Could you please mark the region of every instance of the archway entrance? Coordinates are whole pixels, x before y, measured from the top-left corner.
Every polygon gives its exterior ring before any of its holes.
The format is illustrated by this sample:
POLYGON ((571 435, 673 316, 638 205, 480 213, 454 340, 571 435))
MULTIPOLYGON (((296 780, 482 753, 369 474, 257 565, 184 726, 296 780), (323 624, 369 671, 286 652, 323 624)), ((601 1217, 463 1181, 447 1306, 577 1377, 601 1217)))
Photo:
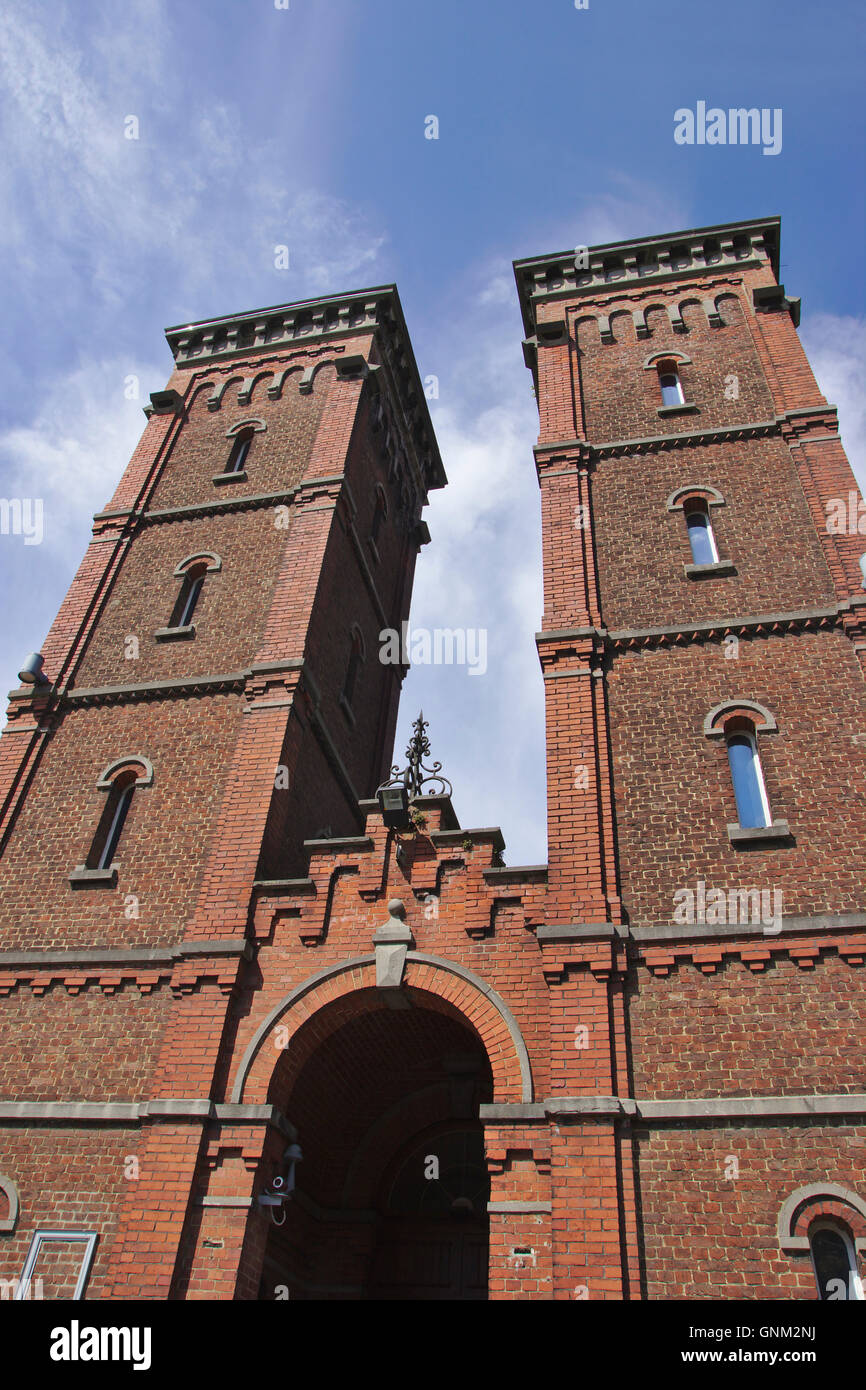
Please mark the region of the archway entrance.
POLYGON ((492 1071, 481 1040, 457 1009, 436 995, 410 988, 397 991, 358 990, 322 1008, 298 1030, 276 1067, 268 1098, 295 1124, 304 1159, 297 1165, 295 1194, 285 1209, 285 1224, 269 1229, 259 1297, 302 1299, 474 1300, 487 1298, 489 1188, 478 1107, 493 1097, 492 1071))

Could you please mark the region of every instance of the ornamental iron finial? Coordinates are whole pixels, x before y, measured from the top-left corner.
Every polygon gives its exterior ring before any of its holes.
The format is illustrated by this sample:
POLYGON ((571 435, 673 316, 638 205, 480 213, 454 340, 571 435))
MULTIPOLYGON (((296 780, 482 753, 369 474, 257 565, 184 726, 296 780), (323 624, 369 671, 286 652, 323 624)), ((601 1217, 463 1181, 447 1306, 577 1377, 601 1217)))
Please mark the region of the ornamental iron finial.
POLYGON ((435 762, 428 767, 423 760, 430 755, 430 743, 426 732, 428 725, 421 710, 418 718, 413 724, 413 733, 406 750, 407 766, 401 771, 396 764, 391 768, 391 779, 382 786, 403 785, 411 799, 424 795, 453 795, 452 783, 441 773, 442 762, 435 762), (435 784, 435 789, 429 784, 435 784))

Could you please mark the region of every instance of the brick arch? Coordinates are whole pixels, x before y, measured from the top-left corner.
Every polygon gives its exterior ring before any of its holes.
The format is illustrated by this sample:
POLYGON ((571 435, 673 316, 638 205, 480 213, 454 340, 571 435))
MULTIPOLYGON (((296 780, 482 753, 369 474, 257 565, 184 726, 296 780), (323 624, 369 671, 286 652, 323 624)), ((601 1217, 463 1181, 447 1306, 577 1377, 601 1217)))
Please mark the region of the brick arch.
POLYGON ((213 393, 217 383, 212 379, 208 379, 195 385, 186 403, 186 408, 189 412, 196 403, 200 395, 209 390, 213 393))
POLYGON ((866 1254, 866 1201, 852 1190, 831 1182, 820 1182, 800 1187, 788 1197, 779 1214, 777 1232, 781 1251, 790 1254, 809 1252, 809 1229, 817 1219, 826 1219, 839 1222, 848 1228, 858 1255, 866 1254))
POLYGON ((610 331, 615 342, 637 341, 637 335, 631 309, 614 309, 609 316, 610 331))
POLYGON ((598 346, 601 340, 599 320, 596 315, 582 315, 575 320, 574 327, 575 335, 579 348, 586 348, 598 346))
POLYGON ((267 397, 271 400, 280 399, 286 382, 293 373, 303 374, 306 365, 302 363, 294 363, 278 371, 274 370, 271 382, 267 389, 267 397))
POLYGON ((237 384, 243 385, 244 378, 242 374, 231 371, 214 387, 214 391, 207 401, 208 410, 214 411, 220 408, 231 386, 237 384))
POLYGON ((727 325, 742 321, 744 316, 739 296, 731 292, 725 292, 715 296, 715 307, 724 324, 727 325))
POLYGON ((703 327, 706 323, 704 309, 700 299, 689 296, 679 301, 679 314, 687 329, 703 327))
POLYGON ((248 404, 252 402, 257 388, 262 381, 272 382, 274 373, 272 367, 268 367, 258 372, 253 378, 248 393, 243 393, 244 399, 244 403, 248 404))
POLYGON ((312 394, 316 377, 320 370, 327 367, 334 368, 334 376, 331 380, 336 379, 336 372, 337 358, 327 357, 315 361, 307 365, 300 380, 298 389, 301 394, 312 394))
MULTIPOLYGON (((407 952, 404 986, 424 994, 429 1007, 451 1006, 478 1036, 490 1060, 496 1102, 532 1102, 534 1093, 528 1051, 519 1028, 505 1001, 472 971, 448 961, 419 952, 407 952)), ((314 973, 276 1004, 258 1027, 241 1060, 232 1090, 232 1103, 265 1102, 276 1063, 303 1025, 321 1016, 326 1007, 359 992, 376 990, 375 955, 352 958, 314 973), (286 1030, 278 1051, 265 1045, 278 1026, 286 1030)), ((323 1039, 318 1029, 313 1036, 316 1044, 323 1039)))
POLYGON ((655 301, 645 307, 645 321, 652 337, 656 331, 670 332, 671 324, 667 303, 655 301))

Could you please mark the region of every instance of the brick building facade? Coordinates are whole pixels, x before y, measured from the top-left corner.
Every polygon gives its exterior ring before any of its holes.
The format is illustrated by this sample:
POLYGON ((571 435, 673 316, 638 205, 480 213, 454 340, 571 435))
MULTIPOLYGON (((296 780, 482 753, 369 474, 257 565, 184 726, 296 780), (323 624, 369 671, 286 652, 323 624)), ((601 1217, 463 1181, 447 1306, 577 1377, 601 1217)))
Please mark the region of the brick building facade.
POLYGON ((175 365, 42 649, 44 676, 13 692, 0 748, 0 1278, 41 1280, 44 1297, 180 1299, 816 1299, 859 1295, 866 1227, 862 968, 866 946, 866 604, 857 495, 832 408, 820 394, 797 337, 799 306, 778 283, 779 220, 770 218, 521 261, 514 266, 541 423, 535 454, 543 514, 544 614, 537 640, 546 699, 549 863, 508 867, 499 828, 461 829, 445 791, 415 798, 406 825, 387 825, 375 793, 389 773, 403 667, 379 661, 380 632, 406 620, 427 492, 446 482, 396 291, 388 287, 170 329, 175 365))

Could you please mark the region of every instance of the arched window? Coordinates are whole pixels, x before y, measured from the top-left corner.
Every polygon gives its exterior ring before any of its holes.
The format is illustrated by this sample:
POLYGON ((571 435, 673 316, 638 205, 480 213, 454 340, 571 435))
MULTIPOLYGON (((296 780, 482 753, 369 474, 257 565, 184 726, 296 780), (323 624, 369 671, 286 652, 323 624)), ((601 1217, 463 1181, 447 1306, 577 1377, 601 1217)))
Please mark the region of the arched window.
POLYGON ((69 876, 72 887, 85 887, 117 884, 117 870, 114 860, 137 788, 149 786, 153 781, 153 766, 145 756, 136 754, 118 759, 106 768, 96 785, 108 794, 85 862, 77 866, 69 876))
POLYGON ((667 407, 685 404, 685 399, 676 365, 673 361, 666 360, 658 364, 659 385, 661 392, 663 406, 667 407))
POLYGON ((734 720, 724 727, 730 768, 740 828, 769 827, 772 823, 754 728, 744 720, 734 720))
POLYGON ((353 721, 352 706, 355 693, 360 666, 365 656, 364 642, 360 629, 355 625, 352 630, 350 650, 343 687, 341 694, 341 705, 353 721))
POLYGON ((120 772, 113 780, 99 824, 86 861, 86 868, 98 870, 110 869, 130 807, 135 789, 137 769, 133 767, 120 772))
POLYGON ((862 1300, 864 1296, 863 1286, 858 1274, 854 1247, 849 1233, 839 1224, 827 1221, 821 1221, 812 1225, 809 1231, 809 1247, 820 1301, 839 1301, 862 1300))
POLYGON ((234 440, 224 472, 227 475, 239 473, 243 471, 253 438, 253 430, 240 433, 234 440))
POLYGON ((174 629, 188 627, 191 623, 192 617, 201 592, 207 567, 203 564, 192 566, 185 572, 179 594, 173 610, 169 626, 174 629))
POLYGON ((211 552, 199 552, 188 556, 178 564, 174 572, 175 577, 181 580, 180 588, 171 615, 168 626, 157 630, 155 634, 156 641, 163 641, 195 637, 195 631, 192 620, 202 589, 206 575, 210 572, 218 572, 222 565, 220 557, 211 552))
POLYGON ((369 539, 378 559, 378 543, 382 525, 387 515, 387 504, 382 486, 377 486, 369 539))
POLYGON ((720 558, 718 553, 707 503, 703 498, 691 498, 684 503, 684 510, 693 562, 699 565, 716 564, 720 558))

